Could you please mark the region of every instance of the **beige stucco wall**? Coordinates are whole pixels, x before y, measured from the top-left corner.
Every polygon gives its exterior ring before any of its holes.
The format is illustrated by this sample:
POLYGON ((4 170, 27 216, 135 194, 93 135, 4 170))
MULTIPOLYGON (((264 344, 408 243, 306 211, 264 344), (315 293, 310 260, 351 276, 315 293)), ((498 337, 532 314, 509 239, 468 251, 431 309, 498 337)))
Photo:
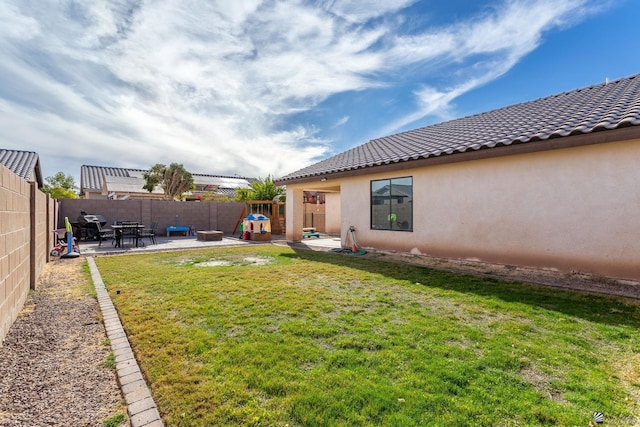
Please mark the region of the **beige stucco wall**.
POLYGON ((341 204, 340 193, 325 193, 325 232, 331 234, 340 234, 341 228, 340 220, 341 218, 341 204))
POLYGON ((302 238, 302 234, 304 210, 303 208, 304 196, 302 187, 287 186, 286 195, 287 202, 285 207, 286 217, 286 239, 290 241, 300 241, 302 238))
POLYGON ((473 259, 489 262, 580 271, 616 277, 640 279, 640 144, 640 140, 619 142, 447 164, 341 180, 341 229, 343 240, 349 226, 355 226, 358 242, 365 247, 465 259, 473 259), (370 230, 369 180, 413 175, 414 207, 414 232, 370 230))

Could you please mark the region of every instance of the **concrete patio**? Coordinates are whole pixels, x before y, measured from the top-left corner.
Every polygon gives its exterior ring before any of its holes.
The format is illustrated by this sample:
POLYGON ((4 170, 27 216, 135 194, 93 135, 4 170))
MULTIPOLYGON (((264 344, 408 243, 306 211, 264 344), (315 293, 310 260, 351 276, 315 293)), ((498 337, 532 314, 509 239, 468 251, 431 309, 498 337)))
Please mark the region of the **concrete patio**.
POLYGON ((323 235, 319 238, 304 239, 301 243, 288 244, 284 235, 272 235, 272 241, 249 241, 240 239, 237 235, 224 235, 221 241, 205 241, 197 240, 196 236, 172 236, 168 237, 160 235, 156 237, 156 244, 154 244, 148 239, 141 240, 144 244, 140 243, 136 248, 134 243, 124 242, 123 248, 115 248, 112 239, 104 240, 100 246, 98 241, 82 241, 78 242, 81 256, 109 255, 116 254, 137 253, 191 249, 195 249, 224 246, 237 246, 261 244, 278 244, 289 245, 299 247, 305 247, 316 250, 329 250, 341 247, 341 243, 340 238, 335 236, 323 235))

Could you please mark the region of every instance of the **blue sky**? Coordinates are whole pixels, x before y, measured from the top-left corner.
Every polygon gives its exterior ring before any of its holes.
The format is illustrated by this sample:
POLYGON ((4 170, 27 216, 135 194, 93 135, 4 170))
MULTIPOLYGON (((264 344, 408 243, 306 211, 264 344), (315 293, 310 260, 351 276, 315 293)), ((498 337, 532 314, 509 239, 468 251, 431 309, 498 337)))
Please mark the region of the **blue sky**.
POLYGON ((157 163, 182 163, 190 172, 258 177, 281 176, 375 138, 603 82, 640 73, 640 2, 635 0, 503 0, 495 1, 431 0, 272 0, 186 0, 129 1, 3 0, 0 9, 0 148, 36 151, 40 156, 44 177, 62 171, 78 179, 81 164, 146 169, 157 163))

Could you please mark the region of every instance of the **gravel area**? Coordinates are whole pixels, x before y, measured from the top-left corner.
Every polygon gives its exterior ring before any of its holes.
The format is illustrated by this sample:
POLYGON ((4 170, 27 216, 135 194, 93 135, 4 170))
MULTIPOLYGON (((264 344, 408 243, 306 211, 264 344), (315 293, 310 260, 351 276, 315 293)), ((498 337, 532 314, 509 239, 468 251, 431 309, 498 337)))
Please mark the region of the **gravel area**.
POLYGON ((88 277, 82 270, 84 258, 56 260, 45 265, 36 290, 30 294, 17 320, 11 327, 0 348, 0 426, 103 426, 103 421, 117 414, 127 413, 114 369, 104 366, 110 351, 96 298, 88 295, 88 277))

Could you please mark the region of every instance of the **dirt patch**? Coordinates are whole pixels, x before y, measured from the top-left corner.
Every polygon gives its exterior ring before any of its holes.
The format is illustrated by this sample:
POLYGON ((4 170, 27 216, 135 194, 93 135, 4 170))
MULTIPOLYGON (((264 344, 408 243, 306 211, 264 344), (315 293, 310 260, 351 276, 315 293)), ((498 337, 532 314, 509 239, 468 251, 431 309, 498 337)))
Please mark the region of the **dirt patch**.
MULTIPOLYGON (((380 251, 367 249, 365 258, 423 266, 439 270, 463 274, 468 274, 499 279, 512 280, 541 285, 631 298, 640 300, 640 281, 621 279, 600 276, 577 271, 566 273, 551 269, 532 268, 509 265, 493 264, 470 260, 461 260, 433 257, 422 254, 402 253, 390 251, 380 251)), ((314 246, 302 243, 291 243, 287 242, 286 246, 303 249, 341 254, 340 250, 323 246, 314 246)))
POLYGON ((118 413, 126 413, 114 370, 103 366, 110 351, 96 299, 86 293, 89 280, 82 270, 83 258, 53 261, 45 266, 38 283, 37 289, 30 294, 18 318, 9 331, 0 349, 0 426, 49 425, 102 426, 102 421, 118 413))
POLYGON ((547 376, 535 370, 531 366, 521 370, 520 373, 521 377, 534 386, 538 390, 545 395, 551 400, 555 402, 564 402, 565 400, 563 395, 558 391, 553 389, 549 380, 547 376))
POLYGON ((258 265, 262 266, 263 265, 267 265, 271 262, 269 258, 261 257, 246 257, 242 259, 248 263, 252 265, 258 265))
POLYGON ((245 257, 240 260, 235 260, 231 261, 227 260, 212 260, 194 263, 193 265, 199 267, 213 267, 220 266, 243 265, 254 265, 258 266, 267 265, 271 262, 269 258, 263 257, 245 257))
POLYGON ((228 261, 218 260, 213 260, 211 261, 201 262, 195 263, 192 265, 199 267, 209 267, 224 266, 228 266, 232 264, 228 261))
POLYGON ((404 254, 385 252, 371 252, 366 254, 366 257, 388 261, 419 265, 445 271, 518 281, 561 288, 640 299, 640 282, 592 275, 580 272, 564 273, 554 270, 530 268, 509 265, 491 264, 466 260, 459 260, 436 258, 423 255, 404 254))

